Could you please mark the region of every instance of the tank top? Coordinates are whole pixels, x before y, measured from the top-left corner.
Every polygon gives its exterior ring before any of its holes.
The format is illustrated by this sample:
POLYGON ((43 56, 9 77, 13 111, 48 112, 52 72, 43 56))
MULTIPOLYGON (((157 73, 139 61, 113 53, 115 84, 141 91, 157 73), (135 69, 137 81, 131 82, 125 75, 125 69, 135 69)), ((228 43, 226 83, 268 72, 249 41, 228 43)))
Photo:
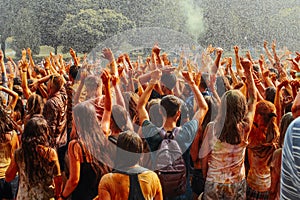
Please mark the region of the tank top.
POLYGON ((6 178, 5 177, 5 173, 7 169, 8 168, 11 161, 12 149, 12 147, 11 142, 14 135, 14 132, 10 132, 11 138, 10 140, 3 143, 0 143, 0 179, 6 178))
POLYGON ((80 177, 78 185, 72 193, 72 200, 91 200, 95 198, 97 196, 98 192, 98 185, 100 181, 102 175, 100 170, 98 168, 98 176, 96 173, 91 163, 87 162, 86 155, 87 157, 86 152, 85 152, 81 142, 78 142, 81 147, 82 151, 83 161, 80 165, 80 177))

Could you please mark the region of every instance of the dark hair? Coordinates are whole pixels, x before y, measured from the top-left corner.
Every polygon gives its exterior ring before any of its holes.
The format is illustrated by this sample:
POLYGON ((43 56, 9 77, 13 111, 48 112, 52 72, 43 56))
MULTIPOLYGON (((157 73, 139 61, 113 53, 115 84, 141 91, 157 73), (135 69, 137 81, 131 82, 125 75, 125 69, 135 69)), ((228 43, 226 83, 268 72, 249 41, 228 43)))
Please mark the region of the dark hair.
POLYGON ((69 73, 70 77, 71 77, 75 80, 78 75, 78 72, 80 75, 79 71, 80 67, 75 65, 72 65, 69 70, 69 73))
POLYGON ((5 134, 6 134, 11 131, 14 130, 14 123, 13 121, 2 105, 1 103, 0 106, 0 143, 3 142, 7 141, 6 140, 5 134))
POLYGON ((161 100, 160 105, 165 109, 166 113, 166 117, 171 117, 175 116, 175 115, 180 109, 181 104, 181 100, 177 97, 173 95, 168 95, 164 97, 161 100))
POLYGON ((113 122, 112 125, 115 129, 122 132, 123 131, 125 131, 129 129, 127 125, 128 119, 127 112, 122 106, 118 105, 113 105, 112 110, 112 112, 111 117, 113 122))
POLYGON ((244 118, 247 111, 247 106, 246 99, 242 93, 240 91, 236 90, 229 90, 222 96, 221 101, 220 109, 216 120, 217 128, 217 134, 219 133, 221 134, 217 137, 221 142, 225 142, 233 145, 240 144, 241 142, 241 138, 240 131, 242 131, 238 129, 238 125, 239 123, 243 123, 244 118))
POLYGON ((269 101, 273 103, 274 103, 276 93, 276 89, 274 87, 270 86, 271 87, 266 88, 265 93, 266 97, 265 100, 269 101))
POLYGON ((41 96, 37 94, 32 94, 28 99, 27 103, 26 107, 27 105, 27 115, 30 119, 34 114, 40 114, 42 113, 43 105, 43 101, 41 96))
MULTIPOLYGON (((23 157, 25 164, 25 171, 27 175, 30 179, 29 178, 29 183, 34 184, 38 183, 45 178, 45 175, 49 173, 47 168, 44 167, 49 165, 49 157, 45 157, 40 154, 37 150, 38 145, 41 145, 45 147, 49 147, 49 141, 48 143, 50 137, 49 133, 49 129, 47 121, 43 118, 39 117, 34 117, 29 120, 24 129, 21 140, 22 140, 21 149, 22 154, 23 152, 23 157)), ((47 153, 49 155, 50 151, 50 147, 47 153)))
POLYGON ((127 132, 122 132, 118 137, 117 143, 116 162, 116 168, 120 169, 129 167, 133 166, 138 163, 141 157, 141 155, 143 151, 143 144, 142 140, 139 135, 132 131, 125 131, 127 132))
POLYGON ((279 130, 280 134, 279 141, 279 146, 282 147, 283 145, 286 132, 287 129, 289 125, 294 119, 291 112, 286 113, 282 118, 281 118, 279 130))

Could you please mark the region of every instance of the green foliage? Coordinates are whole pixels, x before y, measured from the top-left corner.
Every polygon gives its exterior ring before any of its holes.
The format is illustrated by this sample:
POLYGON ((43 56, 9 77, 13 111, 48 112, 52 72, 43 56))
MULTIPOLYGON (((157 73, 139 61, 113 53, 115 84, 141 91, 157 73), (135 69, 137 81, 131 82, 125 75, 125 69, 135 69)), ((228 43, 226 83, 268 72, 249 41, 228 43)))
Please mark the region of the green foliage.
POLYGON ((100 10, 87 9, 85 10, 81 10, 78 14, 74 15, 68 15, 66 19, 63 23, 59 30, 58 34, 60 39, 64 47, 68 48, 72 47, 79 52, 89 52, 93 48, 100 42, 120 32, 128 29, 134 27, 134 24, 121 14, 116 13, 115 11, 106 9, 100 10))
POLYGON ((17 53, 17 57, 21 55, 21 50, 24 48, 30 47, 32 49, 33 53, 38 54, 39 52, 39 48, 41 44, 41 40, 40 33, 38 26, 37 26, 33 23, 36 22, 35 16, 33 11, 26 8, 21 8, 18 12, 18 14, 15 20, 14 25, 19 28, 16 28, 12 30, 12 35, 14 35, 14 38, 13 43, 14 49, 17 53), (27 20, 30 19, 32 20, 27 20))

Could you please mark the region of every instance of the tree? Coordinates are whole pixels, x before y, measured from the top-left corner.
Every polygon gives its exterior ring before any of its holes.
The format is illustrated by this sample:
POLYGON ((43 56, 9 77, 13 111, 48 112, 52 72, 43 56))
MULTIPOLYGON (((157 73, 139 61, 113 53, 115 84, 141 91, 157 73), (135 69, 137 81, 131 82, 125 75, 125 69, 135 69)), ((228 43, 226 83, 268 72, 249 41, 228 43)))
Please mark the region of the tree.
POLYGON ((49 0, 46 1, 42 0, 35 0, 33 2, 37 21, 38 21, 40 33, 41 40, 41 44, 50 46, 54 48, 55 50, 55 54, 57 54, 57 48, 60 44, 59 37, 58 39, 57 35, 59 28, 62 24, 66 17, 66 15, 68 11, 68 6, 70 6, 70 1, 68 0, 59 0, 61 1, 49 0))
POLYGON ((7 38, 11 36, 12 19, 13 19, 12 5, 11 2, 7 1, 0 1, 0 41, 1 49, 3 52, 5 58, 5 42, 7 38))
POLYGON ((33 10, 30 10, 26 8, 22 8, 18 11, 18 15, 16 17, 14 25, 15 28, 12 29, 12 34, 14 37, 14 49, 19 57, 21 54, 21 50, 24 48, 30 47, 32 49, 33 53, 38 54, 40 49, 41 41, 40 32, 39 27, 34 23, 37 22, 37 21, 33 10), (30 21, 27 19, 31 19, 30 21))
POLYGON ((128 29, 134 27, 134 23, 129 20, 121 14, 119 14, 112 10, 106 9, 101 10, 101 9, 96 10, 90 9, 82 10, 77 14, 75 15, 67 15, 67 17, 61 26, 58 34, 63 46, 67 48, 71 47, 75 49, 79 52, 88 52, 97 45, 97 43, 101 42, 117 33, 128 29))

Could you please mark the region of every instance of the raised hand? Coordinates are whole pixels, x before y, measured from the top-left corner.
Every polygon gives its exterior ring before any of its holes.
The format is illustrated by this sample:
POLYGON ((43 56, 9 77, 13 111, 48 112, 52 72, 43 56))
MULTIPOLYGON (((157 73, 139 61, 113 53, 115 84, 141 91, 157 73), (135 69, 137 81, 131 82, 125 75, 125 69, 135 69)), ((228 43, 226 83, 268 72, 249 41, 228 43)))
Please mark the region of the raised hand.
POLYGON ((73 58, 76 57, 76 53, 71 47, 69 51, 70 53, 70 54, 73 58))
POLYGON ((103 70, 101 75, 102 83, 106 86, 107 86, 109 81, 110 81, 111 77, 109 72, 107 70, 103 70))
POLYGON ((238 54, 239 50, 239 47, 238 46, 234 46, 234 50, 235 54, 238 54))
POLYGON ((191 84, 195 83, 193 78, 193 74, 192 73, 187 71, 183 71, 182 74, 182 75, 186 81, 190 84, 191 84))
POLYGON ((263 45, 265 49, 266 47, 267 49, 268 42, 265 40, 263 45))
POLYGON ((30 48, 27 48, 27 53, 30 57, 32 53, 32 52, 30 48))
POLYGON ((25 60, 26 58, 26 50, 24 49, 22 49, 22 60, 25 60))
POLYGON ((110 62, 112 62, 114 58, 113 55, 113 54, 110 48, 104 48, 102 51, 102 57, 106 59, 110 62))
POLYGON ((242 58, 241 60, 241 64, 245 71, 246 72, 251 72, 253 66, 251 61, 250 60, 246 58, 242 58))
POLYGON ((153 48, 152 49, 152 53, 153 51, 156 55, 160 55, 159 54, 161 50, 161 48, 157 45, 159 44, 155 44, 153 48))
POLYGON ((218 56, 222 55, 223 51, 223 49, 219 47, 217 48, 216 49, 216 55, 218 56))

